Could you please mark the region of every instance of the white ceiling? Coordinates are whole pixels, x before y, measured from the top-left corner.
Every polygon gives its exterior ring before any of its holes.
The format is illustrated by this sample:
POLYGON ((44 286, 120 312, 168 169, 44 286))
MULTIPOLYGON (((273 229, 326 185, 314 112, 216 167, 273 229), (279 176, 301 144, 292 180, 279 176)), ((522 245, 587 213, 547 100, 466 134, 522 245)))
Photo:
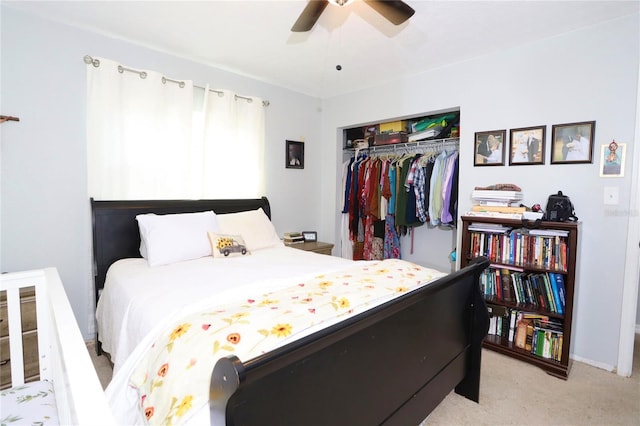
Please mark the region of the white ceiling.
POLYGON ((405 76, 549 37, 638 12, 640 1, 455 1, 409 0, 405 1, 417 11, 409 21, 400 26, 394 26, 363 2, 357 1, 345 7, 328 6, 312 30, 307 33, 293 33, 289 30, 305 6, 306 0, 280 0, 230 1, 2 1, 5 6, 31 11, 53 19, 261 80, 319 98, 326 98, 373 86, 405 76), (342 66, 342 71, 335 70, 338 64, 342 66))

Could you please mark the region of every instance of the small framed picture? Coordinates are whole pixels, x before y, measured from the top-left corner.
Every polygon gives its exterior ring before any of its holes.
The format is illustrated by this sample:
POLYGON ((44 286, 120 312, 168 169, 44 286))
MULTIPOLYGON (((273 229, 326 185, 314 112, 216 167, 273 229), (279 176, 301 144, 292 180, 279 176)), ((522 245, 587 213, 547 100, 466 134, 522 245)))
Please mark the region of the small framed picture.
POLYGON ((601 146, 601 150, 600 159, 601 163, 600 172, 600 177, 624 177, 624 169, 626 153, 626 144, 619 144, 613 141, 610 144, 601 146))
POLYGON ((302 234, 305 242, 313 242, 317 241, 317 232, 315 231, 303 231, 302 234))
POLYGON ((544 164, 544 159, 546 132, 546 126, 535 126, 531 127, 514 129, 510 129, 509 165, 535 165, 544 164))
POLYGON ((505 162, 504 154, 504 150, 506 134, 506 130, 495 130, 491 131, 475 132, 475 145, 474 166, 504 166, 505 162))
POLYGON ((551 164, 562 164, 589 163, 593 163, 593 152, 595 129, 595 121, 572 123, 552 125, 552 135, 551 164))
POLYGON ((288 140, 286 141, 285 160, 285 164, 286 168, 304 169, 304 142, 294 141, 288 140))

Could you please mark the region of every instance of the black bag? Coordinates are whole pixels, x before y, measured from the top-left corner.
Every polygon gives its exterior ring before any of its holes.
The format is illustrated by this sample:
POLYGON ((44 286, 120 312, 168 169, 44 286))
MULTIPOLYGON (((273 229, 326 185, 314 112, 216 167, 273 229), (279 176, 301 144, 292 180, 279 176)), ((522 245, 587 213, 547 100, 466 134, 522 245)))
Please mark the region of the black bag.
POLYGON ((545 220, 550 221, 562 222, 569 221, 577 221, 578 219, 575 213, 574 208, 568 196, 563 195, 562 191, 558 191, 558 193, 549 196, 545 213, 545 220))

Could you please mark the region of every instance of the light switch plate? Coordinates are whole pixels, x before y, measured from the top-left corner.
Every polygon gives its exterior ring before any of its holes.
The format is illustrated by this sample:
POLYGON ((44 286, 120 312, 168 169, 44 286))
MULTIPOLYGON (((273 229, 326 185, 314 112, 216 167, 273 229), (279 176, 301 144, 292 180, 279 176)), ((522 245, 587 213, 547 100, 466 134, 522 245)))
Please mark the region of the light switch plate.
POLYGON ((607 205, 618 205, 619 203, 619 188, 617 187, 604 187, 604 204, 607 205))

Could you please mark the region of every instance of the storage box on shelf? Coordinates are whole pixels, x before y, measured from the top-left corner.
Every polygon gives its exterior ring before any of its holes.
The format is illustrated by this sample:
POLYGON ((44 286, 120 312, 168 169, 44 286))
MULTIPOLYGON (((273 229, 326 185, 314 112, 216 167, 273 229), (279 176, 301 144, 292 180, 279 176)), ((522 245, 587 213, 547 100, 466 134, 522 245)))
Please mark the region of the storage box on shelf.
POLYGON ((460 112, 455 110, 450 112, 431 115, 420 116, 412 119, 399 120, 383 122, 366 126, 345 129, 343 149, 348 150, 355 149, 358 141, 366 143, 368 147, 412 143, 423 141, 434 141, 455 138, 459 138, 459 128, 460 112))
POLYGON ((381 123, 379 125, 379 129, 380 133, 406 132, 409 123, 405 120, 399 120, 395 121, 381 123))
POLYGON ((550 374, 566 379, 570 369, 570 353, 575 276, 580 223, 570 222, 542 222, 531 228, 524 227, 522 220, 471 216, 462 216, 461 268, 465 266, 476 256, 488 257, 492 265, 485 271, 480 284, 492 318, 489 334, 484 341, 485 347, 540 367, 550 374))

